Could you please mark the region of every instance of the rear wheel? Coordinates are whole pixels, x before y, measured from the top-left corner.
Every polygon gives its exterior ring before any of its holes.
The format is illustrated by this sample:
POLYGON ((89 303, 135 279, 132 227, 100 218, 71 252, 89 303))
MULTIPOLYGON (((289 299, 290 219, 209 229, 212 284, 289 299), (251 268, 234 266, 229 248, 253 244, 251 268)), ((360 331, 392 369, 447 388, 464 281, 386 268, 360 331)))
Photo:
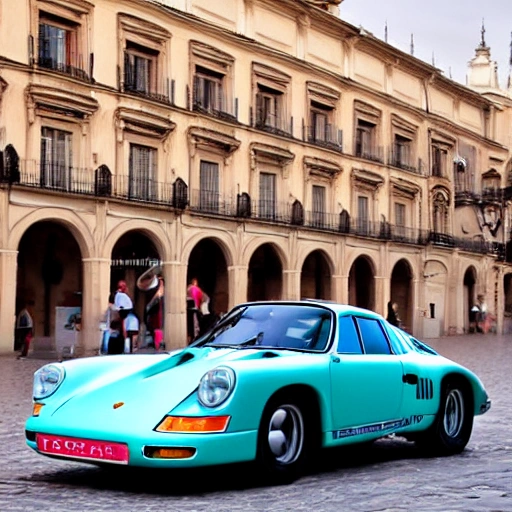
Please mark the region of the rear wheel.
POLYGON ((299 476, 310 451, 312 436, 311 427, 312 423, 305 415, 307 407, 296 400, 283 398, 270 401, 265 409, 260 426, 258 437, 258 461, 266 476, 275 482, 284 483, 290 482, 299 476))
POLYGON ((426 448, 433 449, 437 453, 448 455, 462 452, 469 441, 471 435, 474 417, 472 396, 469 386, 463 381, 454 379, 447 382, 443 387, 440 407, 435 421, 431 428, 422 437, 418 439, 419 444, 426 448))

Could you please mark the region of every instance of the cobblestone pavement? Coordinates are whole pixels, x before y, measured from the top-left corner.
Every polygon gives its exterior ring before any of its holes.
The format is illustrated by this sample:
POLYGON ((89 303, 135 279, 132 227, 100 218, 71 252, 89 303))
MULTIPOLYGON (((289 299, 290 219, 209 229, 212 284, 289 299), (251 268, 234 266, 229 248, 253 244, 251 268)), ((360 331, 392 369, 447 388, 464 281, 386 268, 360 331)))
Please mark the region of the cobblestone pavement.
POLYGON ((493 401, 493 406, 487 414, 476 418, 472 439, 462 455, 442 458, 422 458, 413 444, 399 439, 384 439, 365 449, 338 449, 324 452, 320 466, 289 486, 270 487, 254 482, 252 465, 196 471, 153 472, 131 471, 112 473, 90 466, 53 460, 37 455, 26 447, 24 440, 24 421, 31 412, 32 373, 46 361, 32 359, 17 360, 12 356, 0 357, 0 512, 46 510, 50 512, 87 511, 223 511, 377 511, 382 512, 415 511, 466 511, 512 511, 512 336, 471 335, 463 337, 452 337, 428 341, 439 351, 475 371, 482 379, 493 401))

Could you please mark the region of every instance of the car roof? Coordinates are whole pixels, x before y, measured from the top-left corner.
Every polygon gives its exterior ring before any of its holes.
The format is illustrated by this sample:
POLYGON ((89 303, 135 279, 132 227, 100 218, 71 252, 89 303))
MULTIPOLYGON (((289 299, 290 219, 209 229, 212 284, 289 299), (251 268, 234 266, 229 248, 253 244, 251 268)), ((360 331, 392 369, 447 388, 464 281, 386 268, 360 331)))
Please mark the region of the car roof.
POLYGON ((257 301, 247 302, 242 305, 246 306, 250 305, 273 304, 295 305, 299 306, 304 305, 316 305, 325 307, 342 316, 349 315, 354 315, 374 318, 376 319, 383 320, 382 316, 375 312, 370 310, 346 304, 337 303, 333 301, 320 299, 303 299, 299 300, 287 300, 257 301))

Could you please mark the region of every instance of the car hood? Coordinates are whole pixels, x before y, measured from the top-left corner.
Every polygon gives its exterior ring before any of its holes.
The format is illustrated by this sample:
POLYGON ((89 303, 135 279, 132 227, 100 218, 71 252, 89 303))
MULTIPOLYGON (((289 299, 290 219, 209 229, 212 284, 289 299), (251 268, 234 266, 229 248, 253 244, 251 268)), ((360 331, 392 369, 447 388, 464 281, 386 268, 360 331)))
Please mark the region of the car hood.
POLYGON ((94 371, 93 363, 82 383, 77 383, 73 376, 72 367, 67 369, 67 377, 53 400, 48 401, 41 419, 60 426, 62 432, 75 432, 77 428, 91 433, 98 432, 124 432, 144 431, 155 428, 162 418, 197 389, 200 379, 207 371, 220 365, 232 365, 236 367, 239 361, 254 361, 255 365, 264 365, 269 358, 303 355, 301 353, 290 351, 275 351, 248 349, 239 350, 233 349, 188 348, 167 356, 109 356, 109 369, 96 377, 90 378, 94 371), (65 383, 68 377, 75 385, 65 383), (126 361, 127 367, 122 368, 126 361))

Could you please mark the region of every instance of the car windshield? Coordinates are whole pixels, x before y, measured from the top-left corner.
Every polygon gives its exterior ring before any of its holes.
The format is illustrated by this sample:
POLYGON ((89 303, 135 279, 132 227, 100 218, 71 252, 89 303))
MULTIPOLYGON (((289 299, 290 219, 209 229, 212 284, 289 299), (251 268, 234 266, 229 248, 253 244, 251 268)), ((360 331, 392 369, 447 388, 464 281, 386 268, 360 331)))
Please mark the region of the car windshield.
POLYGON ((322 351, 326 349, 330 336, 333 316, 329 310, 317 306, 281 304, 266 304, 243 305, 234 309, 209 331, 195 342, 193 346, 227 347, 236 348, 259 348, 292 349, 310 351, 322 351))

